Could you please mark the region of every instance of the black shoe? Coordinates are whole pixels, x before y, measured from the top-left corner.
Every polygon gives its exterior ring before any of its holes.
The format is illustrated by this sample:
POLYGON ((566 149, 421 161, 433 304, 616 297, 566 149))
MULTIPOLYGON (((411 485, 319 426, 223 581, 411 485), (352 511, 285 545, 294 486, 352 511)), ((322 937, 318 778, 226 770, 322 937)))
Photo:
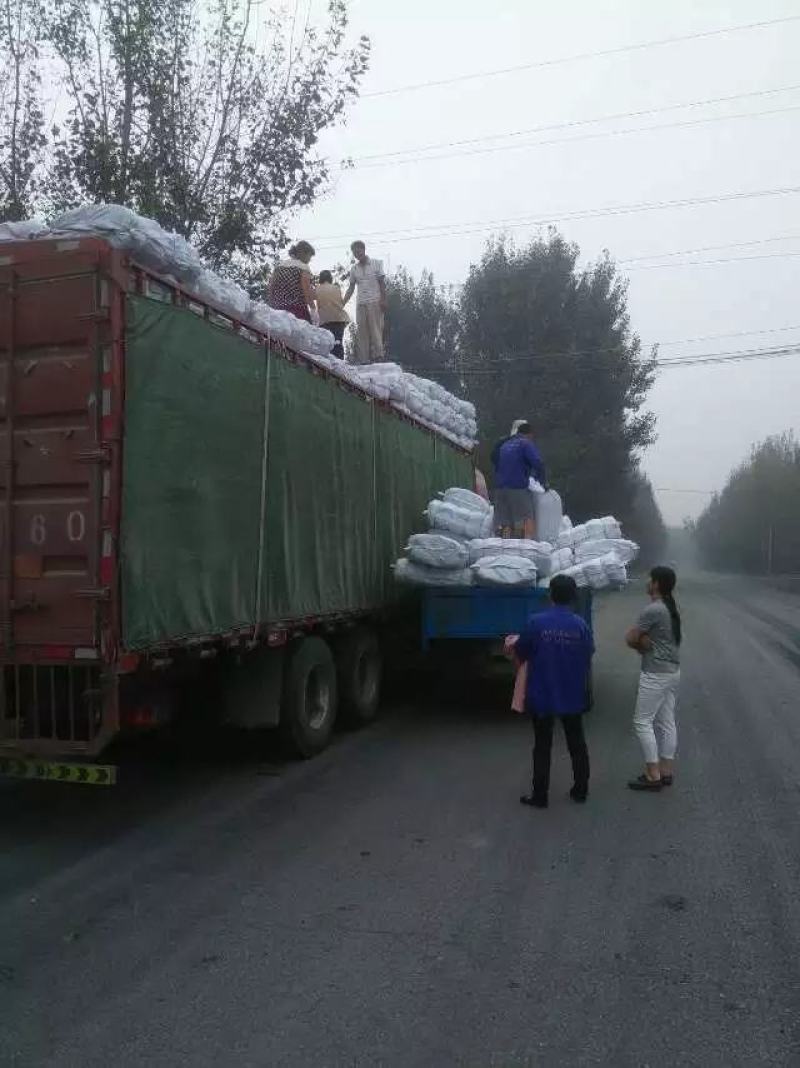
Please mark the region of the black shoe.
POLYGON ((588 790, 580 790, 574 785, 569 792, 569 796, 575 803, 586 803, 588 795, 588 790))
POLYGON ((520 797, 520 803, 524 805, 541 809, 546 809, 548 806, 548 800, 545 798, 538 798, 533 795, 524 795, 520 797))
POLYGON ((647 792, 659 792, 662 788, 662 784, 661 780, 652 780, 643 774, 628 782, 628 787, 633 790, 647 792))

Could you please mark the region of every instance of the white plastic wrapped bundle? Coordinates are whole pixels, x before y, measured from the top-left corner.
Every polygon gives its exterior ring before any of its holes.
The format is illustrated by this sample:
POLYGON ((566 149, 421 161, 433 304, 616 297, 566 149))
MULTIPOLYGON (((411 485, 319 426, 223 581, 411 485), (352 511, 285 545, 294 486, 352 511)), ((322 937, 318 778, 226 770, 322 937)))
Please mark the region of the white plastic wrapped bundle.
POLYGON ((589 584, 588 580, 583 564, 571 566, 560 571, 559 574, 565 575, 573 578, 578 588, 586 588, 589 584))
POLYGON ((585 524, 574 525, 571 529, 561 531, 556 540, 556 548, 560 548, 567 547, 574 548, 589 539, 589 533, 585 524))
POLYGON ((605 537, 605 520, 597 518, 592 518, 585 523, 585 527, 587 534, 587 540, 601 539, 605 537))
POLYGON ((475 576, 475 584, 487 586, 520 587, 530 587, 536 585, 537 577, 536 567, 531 560, 522 557, 507 555, 482 557, 471 568, 475 576))
POLYGON ((50 233, 45 223, 35 219, 20 221, 0 222, 0 242, 24 241, 46 236, 50 233))
POLYGON ((565 533, 572 530, 573 524, 571 518, 567 515, 562 515, 562 520, 560 533, 565 533))
POLYGON ((603 525, 603 537, 610 539, 620 539, 622 536, 622 531, 620 523, 612 516, 607 516, 600 519, 600 521, 603 525))
POLYGON ((427 567, 402 557, 395 564, 393 568, 395 578, 398 582, 423 587, 466 587, 473 585, 473 573, 469 568, 461 569, 446 569, 427 567))
POLYGON ((138 262, 162 275, 169 274, 188 286, 196 283, 204 268, 198 252, 180 235, 166 231, 152 219, 145 218, 120 205, 92 204, 79 207, 54 218, 50 228, 54 233, 98 234, 104 237, 115 247, 130 251, 138 262))
POLYGON ((469 554, 466 544, 452 537, 433 532, 415 534, 411 536, 405 549, 411 561, 428 567, 447 569, 451 570, 458 569, 462 570, 467 567, 469 560, 469 554))
POLYGON ((593 558, 585 561, 581 564, 589 586, 593 590, 599 590, 608 587, 610 583, 606 571, 602 558, 593 558))
POLYGON ((542 541, 555 544, 560 534, 563 511, 560 495, 554 490, 551 489, 534 495, 534 504, 537 538, 542 541))
POLYGON ((471 565, 477 563, 481 558, 498 555, 502 555, 503 549, 503 540, 499 538, 479 538, 468 541, 469 561, 471 565))
POLYGON ((405 403, 407 396, 407 390, 406 377, 399 365, 392 363, 381 363, 356 367, 360 377, 380 385, 388 392, 389 398, 398 403, 405 403))
POLYGON ((301 352, 309 354, 327 356, 335 343, 335 338, 330 331, 303 320, 298 320, 298 325, 295 329, 296 346, 301 352))
POLYGON ((485 537, 491 532, 493 517, 493 512, 481 513, 474 510, 462 508, 445 501, 434 500, 430 502, 426 513, 431 527, 438 530, 451 531, 456 534, 469 539, 485 537))
POLYGON ((491 511, 491 504, 478 494, 466 489, 459 487, 451 487, 446 490, 440 495, 444 501, 460 507, 486 514, 491 511))
POLYGON ((572 549, 568 547, 564 547, 559 549, 554 549, 551 555, 550 568, 550 574, 554 574, 562 572, 572 567, 574 563, 574 554, 572 549))
POLYGON ((601 557, 613 552, 623 564, 629 563, 635 559, 638 554, 638 546, 634 543, 625 539, 593 539, 582 543, 575 548, 576 561, 580 562, 591 559, 601 557))
POLYGON ((254 325, 255 312, 248 294, 236 283, 222 277, 212 271, 205 269, 200 273, 193 290, 204 301, 240 322, 250 322, 254 325))
POLYGON ((625 565, 619 558, 615 552, 611 552, 597 559, 596 562, 602 565, 610 586, 617 588, 624 587, 627 583, 627 570, 625 565))

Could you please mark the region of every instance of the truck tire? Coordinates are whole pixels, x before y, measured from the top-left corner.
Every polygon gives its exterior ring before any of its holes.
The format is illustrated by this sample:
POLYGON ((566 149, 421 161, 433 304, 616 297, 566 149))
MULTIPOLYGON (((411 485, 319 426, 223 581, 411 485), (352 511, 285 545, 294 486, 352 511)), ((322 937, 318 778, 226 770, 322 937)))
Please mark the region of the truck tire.
POLYGON ((320 752, 329 744, 337 714, 337 684, 336 669, 332 653, 325 641, 317 637, 307 637, 299 640, 288 651, 288 661, 285 667, 282 695, 280 729, 284 739, 293 753, 303 758, 309 758, 320 752))
POLYGON ((340 636, 334 647, 336 664, 341 717, 349 727, 360 727, 376 719, 379 707, 382 670, 382 657, 377 636, 370 628, 358 627, 340 636))

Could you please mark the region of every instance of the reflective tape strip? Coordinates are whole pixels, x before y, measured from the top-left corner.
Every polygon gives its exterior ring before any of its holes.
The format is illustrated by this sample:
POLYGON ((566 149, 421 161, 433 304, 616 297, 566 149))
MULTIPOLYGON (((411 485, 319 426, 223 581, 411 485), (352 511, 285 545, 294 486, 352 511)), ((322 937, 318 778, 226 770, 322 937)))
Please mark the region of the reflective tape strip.
POLYGON ((115 785, 117 781, 117 767, 112 765, 76 764, 47 761, 0 757, 0 776, 15 778, 44 780, 96 785, 115 785))

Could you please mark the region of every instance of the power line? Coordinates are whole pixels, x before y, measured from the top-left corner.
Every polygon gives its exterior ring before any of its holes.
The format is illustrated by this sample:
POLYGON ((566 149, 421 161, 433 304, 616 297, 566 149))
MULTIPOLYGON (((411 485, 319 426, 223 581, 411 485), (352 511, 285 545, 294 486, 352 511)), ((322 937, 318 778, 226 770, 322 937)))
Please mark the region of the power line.
MULTIPOLYGON (((741 242, 683 250, 674 250, 667 252, 613 260, 615 267, 624 267, 626 272, 631 270, 667 267, 700 266, 773 258, 796 257, 800 252, 787 250, 781 252, 762 255, 720 258, 713 260, 686 261, 672 264, 667 263, 639 264, 643 260, 662 259, 683 256, 708 251, 714 251, 735 248, 744 248, 777 242, 800 240, 800 233, 783 235, 745 242, 741 242)), ((467 283, 436 283, 435 287, 441 291, 463 290, 467 283)), ((722 335, 709 335, 709 337, 742 336, 741 334, 724 334, 722 335)), ((751 331, 746 333, 760 333, 763 331, 751 331)))
MULTIPOLYGON (((740 192, 674 200, 611 205, 544 216, 523 216, 467 223, 437 224, 421 227, 361 233, 361 237, 382 238, 388 243, 468 235, 498 229, 525 226, 543 226, 551 223, 673 209, 677 208, 701 206, 744 200, 798 194, 800 186, 770 189, 740 192)), ((347 234, 331 235, 321 238, 321 242, 347 240, 353 235, 347 234)), ((338 245, 316 244, 318 249, 334 248, 338 245)))
POLYGON ((570 137, 561 137, 517 144, 478 148, 461 151, 367 163, 356 166, 355 171, 381 167, 407 165, 454 158, 458 159, 483 154, 512 150, 520 150, 564 144, 602 138, 625 136, 633 134, 683 128, 691 128, 718 122, 760 118, 796 111, 800 109, 800 104, 758 111, 714 116, 690 120, 677 120, 673 122, 586 133, 570 137))
POLYGON ((656 493, 694 494, 712 496, 719 492, 714 490, 692 489, 683 489, 659 487, 652 487, 656 493))
POLYGON ((581 53, 486 71, 469 73, 442 79, 434 79, 361 94, 362 99, 382 97, 499 76, 535 69, 541 69, 564 64, 598 58, 602 58, 651 48, 671 45, 693 40, 705 39, 717 36, 786 24, 800 20, 800 14, 769 20, 748 23, 662 38, 599 50, 581 53))
MULTIPOLYGON (((711 365, 758 360, 765 360, 800 355, 800 342, 779 347, 724 351, 689 355, 654 361, 656 369, 670 369, 680 367, 711 365)), ((554 353, 511 353, 499 360, 488 361, 495 366, 458 369, 437 369, 436 373, 468 377, 500 374, 508 370, 509 363, 520 361, 536 361, 537 365, 550 361, 565 361, 617 351, 613 348, 554 353)), ((603 361, 590 361, 585 361, 589 369, 603 369, 603 361)), ((409 365, 406 370, 432 370, 428 367, 409 365)))
POLYGON ((631 111, 614 113, 593 117, 537 126, 525 129, 481 136, 473 138, 423 145, 387 152, 367 154, 352 158, 352 163, 382 159, 391 159, 396 157, 447 148, 456 148, 467 147, 488 141, 519 137, 594 124, 601 122, 637 117, 728 102, 744 99, 800 90, 800 85, 787 86, 735 94, 682 103, 631 111))
POLYGON ((784 252, 768 253, 757 255, 700 260, 692 260, 672 263, 652 264, 638 264, 625 268, 629 271, 667 268, 671 269, 700 266, 706 266, 774 259, 794 258, 800 256, 800 251, 782 251, 784 252))
POLYGON ((719 245, 699 247, 682 250, 672 250, 667 252, 623 258, 615 261, 619 265, 635 263, 644 260, 659 259, 726 250, 726 249, 751 247, 766 244, 794 240, 800 240, 800 233, 788 233, 782 235, 742 242, 728 243, 719 245))
POLYGON ((796 325, 758 330, 742 331, 707 335, 691 338, 677 340, 658 342, 659 348, 675 345, 697 343, 711 340, 769 334, 800 330, 800 324, 796 325))

